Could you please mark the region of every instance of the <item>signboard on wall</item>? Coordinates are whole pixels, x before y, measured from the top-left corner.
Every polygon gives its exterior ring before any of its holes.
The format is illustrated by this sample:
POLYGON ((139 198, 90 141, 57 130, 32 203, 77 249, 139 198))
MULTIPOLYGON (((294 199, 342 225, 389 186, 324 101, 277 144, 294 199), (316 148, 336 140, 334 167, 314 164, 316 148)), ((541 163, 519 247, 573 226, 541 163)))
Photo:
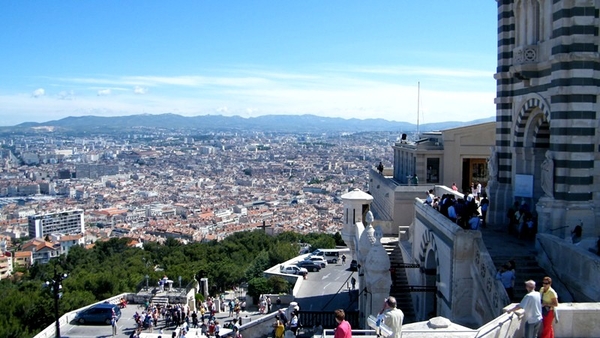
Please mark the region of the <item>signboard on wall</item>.
POLYGON ((515 174, 514 192, 514 196, 518 197, 533 198, 533 187, 534 179, 533 175, 515 174))

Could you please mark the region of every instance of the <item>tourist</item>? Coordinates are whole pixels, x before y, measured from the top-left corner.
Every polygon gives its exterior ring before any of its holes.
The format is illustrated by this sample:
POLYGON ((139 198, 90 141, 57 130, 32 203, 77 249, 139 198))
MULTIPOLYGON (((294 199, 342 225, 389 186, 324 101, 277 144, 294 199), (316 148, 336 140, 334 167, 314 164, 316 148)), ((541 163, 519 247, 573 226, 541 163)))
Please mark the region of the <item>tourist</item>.
POLYGON ((556 317, 555 309, 558 305, 558 297, 556 292, 551 286, 553 280, 549 277, 544 277, 543 281, 543 285, 540 291, 541 296, 542 300, 542 312, 543 320, 542 329, 540 337, 543 338, 554 338, 553 323, 556 317))
POLYGON ((233 316, 234 312, 235 303, 234 302, 232 298, 228 303, 229 312, 228 316, 231 317, 233 316))
POLYGON ((275 330, 274 331, 274 337, 277 338, 284 338, 285 328, 283 321, 281 320, 279 316, 275 316, 276 320, 274 326, 275 330))
POLYGON ((516 216, 517 213, 519 209, 519 202, 515 201, 512 206, 508 209, 506 215, 508 219, 508 233, 511 234, 515 234, 516 230, 516 226, 518 223, 516 216))
POLYGON ((514 297, 514 287, 515 275, 508 264, 504 264, 501 268, 496 275, 496 279, 501 281, 507 293, 510 300, 512 301, 514 297))
POLYGON ((583 224, 581 220, 580 219, 580 223, 577 225, 575 227, 571 232, 572 243, 578 245, 581 240, 582 236, 582 226, 583 224))
POLYGON ((458 191, 458 188, 455 182, 453 182, 452 185, 452 187, 451 187, 453 191, 458 191))
POLYGON ((519 304, 506 312, 510 313, 523 308, 524 314, 523 321, 525 321, 525 338, 537 338, 542 322, 542 314, 541 297, 539 292, 535 291, 535 283, 532 279, 525 282, 527 293, 519 304))
POLYGON ((215 337, 218 338, 220 337, 220 333, 221 327, 220 323, 217 321, 215 321, 214 332, 215 337))
POLYGON ((486 226, 486 222, 487 214, 489 206, 489 201, 486 194, 483 194, 482 200, 480 202, 480 206, 482 217, 482 227, 485 228, 486 226))
POLYGON ((352 331, 351 326, 348 321, 345 320, 345 313, 343 309, 338 309, 334 311, 335 315, 335 320, 338 324, 334 331, 334 338, 351 338, 352 336, 352 331))
POLYGON ((288 320, 283 309, 279 309, 278 314, 279 318, 283 324, 283 325, 287 325, 288 320))
POLYGON ((378 324, 382 323, 388 327, 393 333, 388 337, 397 338, 401 338, 401 333, 404 315, 402 311, 397 308, 397 302, 395 297, 391 296, 385 299, 384 306, 380 312, 378 318, 378 324))
POLYGON ((419 179, 416 173, 415 173, 412 178, 412 184, 416 186, 419 184, 419 179))
POLYGON ((431 206, 433 205, 434 197, 434 191, 435 190, 431 189, 425 192, 427 196, 425 201, 424 204, 431 206))
POLYGON ((458 213, 457 215, 454 199, 449 199, 448 203, 449 205, 447 211, 447 216, 452 222, 456 223, 458 218, 458 213))
POLYGON ((472 215, 468 222, 469 224, 469 228, 472 230, 477 230, 479 229, 481 220, 480 219, 479 214, 475 211, 472 215))
POLYGON ((291 315, 291 318, 289 324, 289 328, 294 334, 296 337, 299 327, 299 320, 297 311, 293 311, 291 315))
POLYGON ((117 327, 118 318, 113 308, 112 313, 111 320, 112 332, 112 336, 116 336, 117 335, 117 331, 118 325, 117 327))

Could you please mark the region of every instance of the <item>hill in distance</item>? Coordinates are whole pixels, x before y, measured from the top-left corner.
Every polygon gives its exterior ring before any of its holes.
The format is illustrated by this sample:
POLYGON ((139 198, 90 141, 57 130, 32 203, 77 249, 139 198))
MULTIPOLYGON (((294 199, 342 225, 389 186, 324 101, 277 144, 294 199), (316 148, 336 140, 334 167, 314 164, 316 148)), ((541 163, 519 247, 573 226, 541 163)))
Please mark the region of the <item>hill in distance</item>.
MULTIPOLYGON (((124 131, 145 128, 171 130, 211 132, 216 131, 237 131, 290 132, 354 132, 377 131, 391 131, 414 132, 417 128, 415 124, 404 122, 391 121, 383 119, 349 119, 322 117, 314 115, 269 115, 247 118, 237 116, 205 115, 188 117, 170 113, 154 115, 147 114, 111 117, 90 116, 68 117, 58 120, 39 123, 35 122, 28 122, 10 127, 1 127, 0 130, 4 132, 24 132, 37 130, 70 132, 68 131, 95 133, 99 132, 124 131)), ((428 131, 439 130, 494 121, 493 117, 465 122, 454 121, 423 124, 419 126, 419 131, 428 131)))

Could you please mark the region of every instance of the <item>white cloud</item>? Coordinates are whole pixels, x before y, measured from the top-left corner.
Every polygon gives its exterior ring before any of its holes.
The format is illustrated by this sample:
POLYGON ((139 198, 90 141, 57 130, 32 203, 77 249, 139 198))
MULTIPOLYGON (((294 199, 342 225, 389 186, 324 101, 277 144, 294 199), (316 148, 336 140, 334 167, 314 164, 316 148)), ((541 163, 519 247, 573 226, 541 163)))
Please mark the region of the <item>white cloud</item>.
POLYGON ((137 94, 142 95, 147 93, 148 89, 140 86, 135 86, 134 89, 134 93, 137 94))
POLYGON ((97 96, 107 96, 111 94, 111 89, 102 89, 97 91, 97 96))
POLYGON ((38 88, 32 92, 32 97, 38 98, 36 97, 44 96, 45 94, 45 89, 43 88, 38 88))
POLYGON ((64 100, 74 100, 75 97, 74 92, 73 90, 69 91, 60 91, 57 96, 59 99, 64 100))

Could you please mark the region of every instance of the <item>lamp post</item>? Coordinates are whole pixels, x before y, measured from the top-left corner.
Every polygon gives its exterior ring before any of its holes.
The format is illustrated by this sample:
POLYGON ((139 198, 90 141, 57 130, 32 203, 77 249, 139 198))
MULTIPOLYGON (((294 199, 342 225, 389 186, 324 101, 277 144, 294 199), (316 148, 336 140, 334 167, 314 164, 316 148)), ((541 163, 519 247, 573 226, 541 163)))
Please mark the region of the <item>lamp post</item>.
POLYGON ((182 276, 179 276, 178 279, 179 283, 179 287, 181 290, 181 286, 182 276))
POLYGON ((55 337, 60 338, 61 336, 60 332, 59 313, 59 300, 62 296, 62 281, 69 276, 65 273, 59 273, 55 264, 54 269, 54 273, 53 278, 46 282, 46 286, 49 286, 53 295, 54 300, 54 304, 55 326, 56 332, 55 337))
POLYGON ((149 282, 149 275, 147 274, 145 275, 146 285, 146 289, 149 289, 148 280, 149 282))

